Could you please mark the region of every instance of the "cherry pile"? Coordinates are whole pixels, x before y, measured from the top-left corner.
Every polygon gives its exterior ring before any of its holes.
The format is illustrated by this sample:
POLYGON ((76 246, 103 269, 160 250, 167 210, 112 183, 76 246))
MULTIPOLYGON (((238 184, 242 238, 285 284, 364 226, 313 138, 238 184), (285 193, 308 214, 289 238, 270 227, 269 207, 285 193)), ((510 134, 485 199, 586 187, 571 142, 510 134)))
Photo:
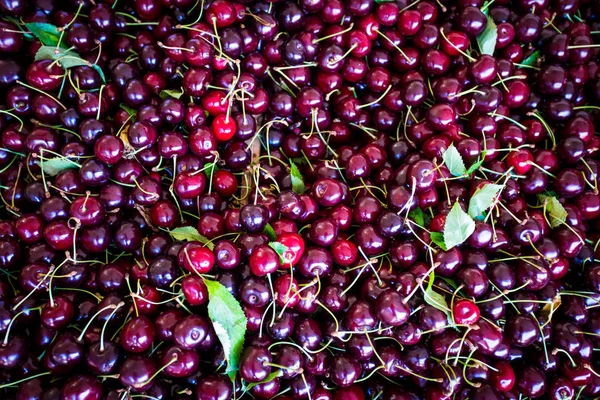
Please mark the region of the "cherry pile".
POLYGON ((0 398, 8 400, 227 400, 231 399, 388 400, 460 400, 591 399, 600 397, 600 134, 600 2, 593 0, 252 0, 0 0, 0 398))

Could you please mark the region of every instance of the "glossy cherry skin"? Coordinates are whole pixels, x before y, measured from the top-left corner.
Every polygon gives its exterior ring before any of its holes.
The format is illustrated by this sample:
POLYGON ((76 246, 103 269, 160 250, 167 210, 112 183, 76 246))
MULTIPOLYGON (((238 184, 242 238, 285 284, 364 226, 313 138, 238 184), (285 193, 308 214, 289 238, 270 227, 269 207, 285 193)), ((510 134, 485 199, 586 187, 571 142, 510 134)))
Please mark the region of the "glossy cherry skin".
POLYGON ((147 317, 141 316, 133 319, 126 324, 123 328, 120 335, 121 340, 120 343, 124 350, 131 353, 142 353, 148 349, 152 344, 155 334, 155 328, 153 322, 147 317))
POLYGON ((259 346, 251 346, 246 348, 242 354, 240 360, 240 373, 243 379, 248 382, 261 382, 268 376, 271 370, 271 366, 267 365, 273 361, 270 352, 265 347, 259 346))
POLYGON ((70 378, 64 385, 61 392, 61 398, 67 400, 78 400, 83 398, 91 400, 99 400, 102 398, 103 388, 102 383, 93 377, 91 376, 84 375, 80 376, 75 376, 70 378))
POLYGON ((464 299, 462 299, 455 302, 452 308, 454 321, 458 324, 470 325, 474 324, 479 320, 480 316, 480 310, 474 302, 464 299))
POLYGON ((131 356, 122 363, 119 372, 119 378, 120 382, 123 386, 131 388, 134 392, 142 392, 148 389, 154 383, 151 379, 157 370, 154 361, 149 358, 141 356, 131 356))

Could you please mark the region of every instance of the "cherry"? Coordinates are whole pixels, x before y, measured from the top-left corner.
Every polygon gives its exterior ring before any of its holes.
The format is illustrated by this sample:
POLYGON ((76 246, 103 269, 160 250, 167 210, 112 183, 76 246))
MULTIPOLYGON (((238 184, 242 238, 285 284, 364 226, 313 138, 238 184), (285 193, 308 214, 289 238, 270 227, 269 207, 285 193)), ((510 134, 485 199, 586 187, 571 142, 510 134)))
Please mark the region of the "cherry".
POLYGON ((182 291, 184 295, 187 302, 191 305, 196 306, 204 304, 208 301, 208 292, 205 284, 202 278, 194 276, 187 276, 182 282, 182 291))
POLYGON ((230 140, 234 135, 236 131, 236 124, 234 119, 225 114, 221 114, 216 116, 212 123, 211 128, 217 140, 222 142, 230 140))
POLYGON ((58 63, 54 63, 50 60, 40 60, 31 64, 27 70, 26 77, 28 83, 34 87, 43 91, 50 91, 59 87, 61 83, 64 72, 58 63))
POLYGON ((259 346, 251 346, 246 348, 242 354, 240 360, 240 374, 243 379, 248 382, 261 382, 268 376, 271 370, 271 366, 269 364, 273 361, 270 352, 265 347, 259 346))
POLYGON ((162 353, 161 360, 162 365, 167 366, 163 371, 166 375, 177 378, 187 377, 195 373, 200 364, 200 357, 197 351, 182 349, 176 346, 171 346, 162 353))
POLYGON ((83 375, 77 375, 69 378, 62 388, 61 393, 61 398, 68 400, 76 400, 85 397, 91 400, 99 400, 102 398, 103 386, 101 382, 91 376, 83 375))
POLYGON ((149 358, 142 356, 131 356, 122 363, 119 372, 119 380, 122 385, 131 389, 136 392, 144 392, 153 384, 152 379, 157 370, 154 362, 149 358))
POLYGON ((184 349, 195 349, 199 348, 210 333, 209 331, 210 327, 209 323, 205 318, 195 315, 191 315, 179 320, 174 326, 172 335, 175 342, 184 349))
POLYGON ((188 242, 182 246, 177 255, 178 264, 190 272, 200 274, 205 274, 211 270, 215 262, 215 258, 213 252, 198 242, 188 242))
POLYGON ((226 376, 220 375, 209 375, 198 382, 196 389, 196 398, 199 400, 225 400, 232 397, 232 385, 230 380, 226 376))
POLYGON ((286 251, 282 254, 282 258, 285 265, 296 265, 300 260, 304 252, 305 245, 303 240, 301 236, 295 233, 283 233, 277 238, 277 242, 287 247, 286 251))
POLYGON ((471 301, 466 299, 462 299, 454 302, 452 309, 452 313, 454 321, 458 324, 473 325, 479 320, 480 316, 480 311, 477 305, 471 301))
POLYGON ((132 319, 123 328, 120 334, 120 343, 124 350, 131 353, 143 353, 151 346, 154 339, 155 333, 154 325, 148 317, 144 316, 140 316, 132 319))
POLYGON ((264 276, 273 273, 279 268, 280 262, 280 257, 275 250, 273 250, 270 246, 262 244, 264 245, 259 245, 255 248, 250 257, 249 262, 250 269, 255 276, 264 276))

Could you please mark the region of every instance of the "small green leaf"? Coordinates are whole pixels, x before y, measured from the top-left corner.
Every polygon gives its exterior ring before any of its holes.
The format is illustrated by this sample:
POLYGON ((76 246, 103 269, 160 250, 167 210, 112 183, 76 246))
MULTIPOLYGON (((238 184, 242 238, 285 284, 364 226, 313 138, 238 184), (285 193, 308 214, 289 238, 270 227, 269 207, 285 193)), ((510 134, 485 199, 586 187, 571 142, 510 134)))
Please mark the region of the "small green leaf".
POLYGON ((496 46, 498 34, 497 27, 492 18, 489 15, 487 18, 487 23, 486 27, 482 33, 477 37, 477 41, 482 54, 493 55, 496 46))
POLYGON ((488 0, 490 1, 485 1, 483 5, 480 10, 481 10, 483 14, 487 17, 489 14, 489 9, 490 5, 494 3, 495 0, 488 0))
POLYGON ((231 293, 220 282, 204 279, 209 294, 208 311, 209 318, 211 319, 216 334, 223 347, 223 350, 227 364, 226 372, 233 381, 235 374, 239 367, 239 360, 242 352, 245 335, 247 327, 247 319, 239 303, 231 293))
POLYGON ((414 208, 414 209, 410 211, 408 215, 415 223, 421 227, 425 227, 425 215, 421 208, 417 207, 414 208))
POLYGON ((56 26, 47 23, 35 22, 24 23, 25 25, 30 32, 45 46, 51 46, 56 47, 59 42, 61 34, 56 26))
POLYGON ((270 382, 276 378, 280 376, 281 376, 282 370, 278 369, 275 371, 270 373, 263 381, 255 383, 251 383, 247 385, 246 390, 247 391, 253 388, 254 386, 270 382))
POLYGON ((164 100, 170 97, 177 99, 178 99, 184 94, 184 90, 179 91, 173 90, 166 89, 168 90, 162 90, 159 95, 160 98, 164 100))
POLYGON ((106 82, 106 78, 104 73, 101 67, 96 64, 92 64, 91 66, 99 75, 101 79, 105 84, 106 82))
POLYGON ((449 286, 454 289, 456 289, 458 288, 458 284, 454 281, 452 279, 445 277, 440 277, 442 276, 438 277, 445 282, 449 286))
POLYGON ((475 163, 470 166, 466 173, 468 174, 466 175, 470 175, 473 173, 482 166, 483 163, 487 152, 483 151, 480 158, 475 163))
POLYGON ((296 164, 304 165, 308 163, 304 157, 297 157, 295 158, 290 158, 290 162, 291 161, 296 164))
POLYGON ((437 232, 430 232, 430 238, 432 242, 442 249, 442 250, 447 251, 447 248, 444 240, 444 236, 443 233, 437 232))
POLYGON ((448 148, 443 154, 443 160, 451 175, 456 177, 465 175, 466 171, 466 168, 462 157, 454 145, 455 144, 451 144, 448 148))
POLYGON ((453 206, 451 210, 447 215, 443 233, 444 239, 447 249, 450 249, 465 242, 474 231, 475 229, 475 223, 469 215, 463 211, 459 203, 457 201, 453 206))
POLYGON ((69 169, 73 169, 82 167, 78 163, 65 157, 56 157, 58 158, 44 159, 40 159, 40 163, 42 167, 45 174, 50 176, 54 176, 64 170, 69 169))
POLYGON ((433 290, 433 286, 435 275, 432 271, 428 278, 428 285, 424 292, 424 299, 426 303, 439 310, 449 315, 449 307, 447 302, 444 296, 438 293, 433 290))
POLYGON ((533 52, 533 53, 520 63, 521 65, 532 66, 536 67, 538 65, 541 54, 542 53, 538 50, 537 50, 533 52))
POLYGON ((263 231, 269 238, 271 241, 275 241, 277 238, 277 236, 272 226, 268 223, 267 223, 263 231))
POLYGON ((289 250, 289 247, 288 247, 281 243, 274 241, 269 243, 269 245, 279 256, 282 263, 286 261, 286 254, 289 250))
POLYGON ((554 228, 559 226, 565 223, 568 216, 568 214, 564 207, 556 197, 543 194, 539 194, 538 199, 544 207, 545 214, 551 227, 554 228))
POLYGON ((220 169, 217 165, 217 161, 215 160, 214 162, 207 164, 204 166, 205 170, 204 169, 205 174, 209 177, 212 177, 216 171, 217 171, 220 169))
POLYGON ((13 17, 7 16, 5 16, 1 19, 10 22, 16 26, 22 33, 25 39, 28 40, 32 40, 36 37, 29 32, 22 28, 24 24, 18 19, 13 17))
POLYGON ((119 107, 125 111, 126 111, 128 115, 133 116, 135 116, 137 113, 138 112, 134 109, 127 106, 123 104, 120 104, 119 107))
POLYGON ((173 239, 180 241, 197 241, 203 244, 208 248, 213 251, 215 245, 205 237, 200 234, 197 229, 191 226, 184 226, 169 231, 169 233, 173 239))
POLYGON ((56 61, 65 69, 67 69, 79 66, 92 66, 90 63, 80 57, 77 53, 60 48, 49 46, 41 46, 37 52, 35 56, 35 61, 44 60, 52 60, 56 61))
POLYGON ((294 162, 290 159, 290 169, 292 188, 293 191, 298 194, 304 194, 305 190, 305 186, 302 175, 297 167, 294 162))
POLYGON ((494 203, 496 199, 500 192, 504 187, 503 185, 491 184, 487 184, 482 187, 478 188, 470 200, 468 208, 468 214, 473 218, 480 218, 484 212, 488 210, 494 203))

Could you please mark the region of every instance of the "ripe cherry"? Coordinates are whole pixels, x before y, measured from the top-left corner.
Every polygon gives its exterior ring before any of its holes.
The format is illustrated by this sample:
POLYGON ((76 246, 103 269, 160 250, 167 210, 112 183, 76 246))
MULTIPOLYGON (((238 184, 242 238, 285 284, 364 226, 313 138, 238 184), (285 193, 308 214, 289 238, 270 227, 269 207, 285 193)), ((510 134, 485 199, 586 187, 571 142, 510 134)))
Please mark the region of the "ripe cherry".
POLYGON ((526 174, 529 170, 533 167, 531 163, 533 162, 533 156, 529 150, 523 149, 519 149, 521 150, 511 151, 506 158, 506 162, 517 174, 522 175, 526 174))
POLYGON ((213 252, 198 242, 188 242, 182 246, 177 255, 179 265, 181 266, 190 272, 200 274, 208 273, 213 267, 215 260, 213 252))
POLYGON ((187 302, 194 306, 198 306, 204 304, 208 301, 208 291, 203 279, 201 277, 190 275, 185 278, 182 282, 181 288, 187 302))
POLYGON ((284 266, 290 266, 296 265, 302 256, 303 255, 305 246, 304 241, 300 235, 296 233, 283 233, 277 238, 277 242, 287 247, 287 249, 283 252, 282 257, 284 266))
POLYGON ((458 324, 471 325, 475 324, 479 320, 480 316, 480 311, 477 305, 471 301, 466 299, 462 299, 455 302, 452 309, 454 321, 458 324))
POLYGON ((266 244, 262 244, 254 248, 254 249, 250 257, 249 263, 250 269, 255 276, 264 276, 274 272, 279 268, 280 262, 280 258, 275 250, 266 244))
POLYGON ((211 129, 218 141, 223 142, 230 140, 234 135, 237 129, 235 121, 233 118, 226 114, 220 114, 215 117, 211 125, 211 129))

